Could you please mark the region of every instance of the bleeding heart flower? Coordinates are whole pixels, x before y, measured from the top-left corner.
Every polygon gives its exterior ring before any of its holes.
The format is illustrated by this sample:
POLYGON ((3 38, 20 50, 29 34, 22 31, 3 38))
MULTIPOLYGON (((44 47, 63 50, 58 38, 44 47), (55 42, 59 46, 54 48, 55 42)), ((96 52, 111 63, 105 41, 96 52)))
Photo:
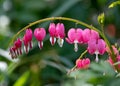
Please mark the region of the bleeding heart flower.
POLYGON ((19 37, 14 43, 14 46, 10 48, 10 52, 11 56, 13 59, 17 57, 17 56, 22 54, 22 49, 21 51, 22 44, 22 42, 19 37))
POLYGON ((84 59, 77 59, 76 62, 76 67, 79 69, 85 69, 89 67, 90 63, 90 59, 88 58, 84 59))
POLYGON ((50 37, 50 41, 52 45, 54 45, 56 41, 56 37, 55 39, 56 35, 56 27, 54 23, 50 23, 49 27, 48 31, 49 29, 50 37))
POLYGON ((83 33, 82 29, 78 28, 77 29, 73 28, 71 28, 68 32, 68 38, 66 38, 66 41, 71 44, 75 43, 74 44, 74 49, 76 53, 78 50, 78 43, 82 43, 83 42, 82 35, 82 31, 83 33))
POLYGON ((21 42, 20 38, 18 38, 17 41, 14 42, 14 46, 16 47, 17 55, 22 55, 22 49, 21 51, 22 44, 22 40, 21 42))
POLYGON ((35 37, 38 41, 38 45, 41 50, 43 46, 43 41, 46 35, 46 32, 44 28, 36 28, 34 31, 34 35, 35 37))
POLYGON ((30 29, 26 29, 26 32, 23 38, 24 45, 24 49, 27 54, 29 51, 29 47, 31 50, 32 46, 32 30, 30 29))
POLYGON ((65 36, 65 31, 64 24, 63 23, 59 23, 56 25, 53 23, 51 23, 49 27, 49 31, 51 38, 50 36, 50 41, 52 45, 54 45, 56 41, 56 38, 58 38, 58 41, 57 41, 60 47, 64 46, 63 45, 64 40, 63 40, 65 36))
POLYGON ((98 54, 103 55, 105 53, 106 49, 106 45, 103 39, 97 39, 99 40, 94 39, 90 39, 92 40, 88 41, 88 48, 87 48, 89 53, 92 54, 96 54, 96 62, 98 62, 98 54))
POLYGON ((89 40, 94 39, 98 40, 100 38, 98 32, 97 32, 94 30, 86 29, 84 30, 82 36, 83 34, 83 43, 88 43, 89 40))

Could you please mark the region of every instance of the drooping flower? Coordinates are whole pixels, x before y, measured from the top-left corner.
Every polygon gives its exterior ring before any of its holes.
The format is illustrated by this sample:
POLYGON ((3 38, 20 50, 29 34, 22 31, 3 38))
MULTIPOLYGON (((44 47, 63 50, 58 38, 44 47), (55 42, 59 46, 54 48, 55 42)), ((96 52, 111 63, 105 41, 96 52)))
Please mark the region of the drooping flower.
POLYGON ((16 48, 17 47, 13 46, 10 48, 10 54, 12 58, 13 59, 17 57, 16 48))
POLYGON ((73 28, 71 28, 68 32, 68 38, 66 38, 66 41, 71 44, 75 43, 74 44, 74 49, 76 53, 78 50, 78 43, 82 43, 83 42, 82 35, 82 31, 83 33, 82 29, 78 28, 77 29, 73 28))
POLYGON ((90 59, 88 58, 84 58, 86 59, 77 59, 76 62, 76 67, 79 69, 85 69, 89 67, 90 63, 90 59))
POLYGON ((56 26, 56 35, 58 39, 58 41, 57 41, 60 47, 62 47, 64 42, 65 32, 64 24, 62 23, 58 23, 56 26))
POLYGON ((32 47, 32 30, 30 29, 26 29, 26 32, 23 38, 24 45, 24 49, 27 54, 29 51, 29 49, 33 48, 32 47))
POLYGON ((49 30, 50 35, 50 39, 51 45, 54 45, 56 41, 56 27, 54 23, 50 23, 49 27, 48 31, 49 30))
POLYGON ((88 41, 88 48, 87 49, 90 54, 96 54, 96 62, 98 62, 98 54, 103 55, 105 53, 106 49, 106 45, 103 39, 97 39, 99 40, 94 39, 90 39, 92 40, 88 41))
POLYGON ((94 31, 96 30, 84 29, 83 32, 82 36, 83 34, 83 43, 88 43, 89 40, 94 39, 98 40, 100 38, 98 32, 94 31))
POLYGON ((22 49, 21 51, 22 44, 22 42, 19 37, 14 43, 14 44, 10 49, 10 53, 12 58, 16 58, 18 56, 22 54, 22 49))
POLYGON ((34 35, 35 37, 38 41, 38 45, 41 50, 43 46, 43 41, 46 35, 46 32, 44 28, 36 28, 34 31, 34 35))
POLYGON ((16 47, 17 55, 22 55, 22 49, 21 51, 22 44, 22 42, 19 37, 16 42, 15 40, 14 46, 16 47))
POLYGON ((50 36, 50 41, 52 45, 54 45, 56 41, 56 38, 58 38, 58 41, 57 41, 60 47, 62 47, 64 42, 65 32, 65 28, 63 23, 59 23, 56 25, 53 23, 51 23, 49 27, 49 31, 51 38, 50 36))

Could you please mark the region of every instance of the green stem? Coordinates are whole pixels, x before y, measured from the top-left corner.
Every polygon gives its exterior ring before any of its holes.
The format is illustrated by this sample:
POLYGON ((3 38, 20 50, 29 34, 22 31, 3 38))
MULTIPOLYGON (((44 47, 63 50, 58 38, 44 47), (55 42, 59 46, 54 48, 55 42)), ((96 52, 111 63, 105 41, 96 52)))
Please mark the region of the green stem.
POLYGON ((80 55, 79 59, 81 59, 87 52, 87 50, 86 50, 80 55))

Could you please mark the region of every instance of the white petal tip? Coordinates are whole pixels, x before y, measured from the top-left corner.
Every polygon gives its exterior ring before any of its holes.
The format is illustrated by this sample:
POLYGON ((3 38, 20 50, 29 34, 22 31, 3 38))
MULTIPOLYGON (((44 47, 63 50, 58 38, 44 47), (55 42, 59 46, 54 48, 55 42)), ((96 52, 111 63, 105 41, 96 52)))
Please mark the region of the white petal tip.
POLYGON ((59 37, 57 41, 59 46, 62 47, 63 47, 64 40, 60 38, 59 37))
POLYGON ((56 40, 56 38, 54 37, 50 37, 50 42, 52 46, 55 44, 56 40))
POLYGON ((41 50, 43 46, 43 42, 38 42, 38 45, 41 50))

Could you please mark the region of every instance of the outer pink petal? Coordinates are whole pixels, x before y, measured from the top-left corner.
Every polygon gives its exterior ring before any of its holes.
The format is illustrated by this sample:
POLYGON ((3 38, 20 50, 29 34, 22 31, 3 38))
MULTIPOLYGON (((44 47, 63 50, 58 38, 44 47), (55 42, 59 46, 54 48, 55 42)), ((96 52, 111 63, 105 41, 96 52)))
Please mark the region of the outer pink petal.
POLYGON ((96 39, 96 40, 100 38, 98 32, 94 31, 96 30, 91 30, 91 33, 90 38, 92 39, 96 39))
POLYGON ((22 42, 19 37, 15 42, 14 45, 18 48, 20 48, 22 46, 22 42))
POLYGON ((23 40, 25 46, 28 46, 29 41, 27 39, 26 35, 24 35, 23 40))
POLYGON ((78 28, 76 30, 76 41, 77 39, 79 43, 82 43, 83 42, 82 33, 83 32, 82 29, 78 28))
POLYGON ((84 29, 83 34, 82 32, 83 39, 83 43, 88 43, 88 42, 90 39, 90 30, 88 29, 84 29))
POLYGON ((78 67, 79 69, 83 68, 82 60, 81 59, 77 59, 76 62, 77 69, 78 67))
POLYGON ((66 38, 66 41, 71 44, 75 43, 68 38, 66 38))
POLYGON ((50 36, 55 36, 56 34, 56 28, 55 23, 50 23, 49 27, 48 31, 49 29, 50 36))
POLYGON ((90 54, 94 54, 97 48, 96 40, 94 39, 90 39, 92 40, 88 41, 88 51, 90 54))
POLYGON ((63 23, 58 23, 56 26, 56 33, 57 37, 59 37, 63 39, 65 36, 65 28, 63 23))
POLYGON ((90 65, 90 60, 91 59, 87 58, 86 57, 85 62, 86 65, 90 65))
POLYGON ((32 39, 32 30, 30 29, 26 29, 26 34, 25 32, 26 38, 26 40, 31 41, 32 39))
POLYGON ((82 60, 83 68, 88 68, 90 64, 90 60, 91 59, 87 58, 82 60))
POLYGON ((71 42, 74 42, 76 38, 76 30, 73 28, 71 28, 68 32, 68 37, 71 42))
POLYGON ((34 30, 34 34, 35 38, 39 41, 42 41, 45 37, 46 36, 46 32, 44 28, 37 28, 34 30))
POLYGON ((106 45, 103 39, 98 39, 97 50, 98 48, 99 54, 103 55, 105 53, 106 49, 106 45))

